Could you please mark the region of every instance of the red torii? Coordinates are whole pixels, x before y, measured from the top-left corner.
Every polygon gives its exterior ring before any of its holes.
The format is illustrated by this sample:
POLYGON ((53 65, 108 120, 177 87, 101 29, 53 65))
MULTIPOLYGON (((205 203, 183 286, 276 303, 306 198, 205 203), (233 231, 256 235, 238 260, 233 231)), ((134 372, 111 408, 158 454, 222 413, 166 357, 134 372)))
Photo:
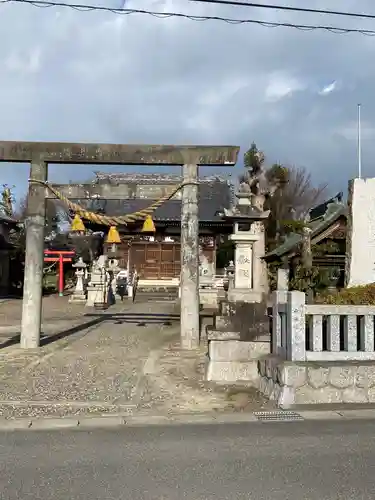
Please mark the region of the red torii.
POLYGON ((63 296, 64 288, 64 277, 63 262, 72 262, 72 259, 75 255, 75 251, 44 250, 44 251, 44 262, 59 262, 59 283, 58 288, 59 296, 63 296))

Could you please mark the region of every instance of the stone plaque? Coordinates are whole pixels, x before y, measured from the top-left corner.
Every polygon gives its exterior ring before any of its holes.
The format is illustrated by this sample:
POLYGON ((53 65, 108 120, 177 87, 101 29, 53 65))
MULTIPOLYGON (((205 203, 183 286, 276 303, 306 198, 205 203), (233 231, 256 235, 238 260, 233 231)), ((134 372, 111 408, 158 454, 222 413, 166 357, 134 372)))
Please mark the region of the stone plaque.
POLYGON ((236 250, 235 273, 235 288, 252 288, 252 247, 247 244, 242 245, 237 243, 236 250))

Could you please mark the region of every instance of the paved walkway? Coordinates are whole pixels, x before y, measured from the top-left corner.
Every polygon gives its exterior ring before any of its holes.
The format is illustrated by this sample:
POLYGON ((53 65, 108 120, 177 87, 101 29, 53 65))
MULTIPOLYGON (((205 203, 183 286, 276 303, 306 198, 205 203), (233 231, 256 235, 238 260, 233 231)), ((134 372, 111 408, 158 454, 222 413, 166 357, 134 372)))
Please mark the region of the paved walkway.
MULTIPOLYGON (((41 349, 33 351, 23 351, 18 346, 18 336, 11 333, 7 334, 5 324, 0 339, 0 418, 22 417, 115 414, 154 414, 163 415, 178 412, 182 413, 252 409, 261 409, 270 406, 253 390, 231 390, 214 388, 203 382, 205 354, 205 348, 194 351, 182 351, 179 347, 179 319, 173 303, 128 303, 118 304, 103 312, 92 311, 90 316, 82 306, 68 305, 65 297, 61 299, 49 297, 44 302, 44 322, 53 321, 48 328, 41 349)), ((13 309, 13 321, 17 321, 18 304, 14 305, 3 303, 0 307, 0 313, 8 318, 13 309)))

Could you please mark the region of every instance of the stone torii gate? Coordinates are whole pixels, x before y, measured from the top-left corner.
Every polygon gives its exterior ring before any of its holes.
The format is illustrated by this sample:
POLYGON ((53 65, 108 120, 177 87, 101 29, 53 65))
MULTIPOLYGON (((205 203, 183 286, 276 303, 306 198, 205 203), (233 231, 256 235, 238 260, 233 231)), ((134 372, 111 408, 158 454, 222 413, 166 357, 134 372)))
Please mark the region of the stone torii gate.
MULTIPOLYGON (((181 346, 186 349, 194 349, 199 343, 199 252, 198 238, 199 230, 198 207, 198 176, 199 166, 235 166, 240 147, 232 146, 198 146, 98 144, 41 142, 0 141, 0 162, 30 163, 30 179, 45 182, 48 178, 48 163, 59 164, 153 165, 182 166, 183 181, 192 183, 183 187, 182 194, 181 233, 181 346)), ((42 308, 42 284, 44 251, 45 199, 45 187, 41 184, 29 183, 26 226, 26 249, 21 334, 21 348, 37 348, 40 344, 40 339, 42 308)))

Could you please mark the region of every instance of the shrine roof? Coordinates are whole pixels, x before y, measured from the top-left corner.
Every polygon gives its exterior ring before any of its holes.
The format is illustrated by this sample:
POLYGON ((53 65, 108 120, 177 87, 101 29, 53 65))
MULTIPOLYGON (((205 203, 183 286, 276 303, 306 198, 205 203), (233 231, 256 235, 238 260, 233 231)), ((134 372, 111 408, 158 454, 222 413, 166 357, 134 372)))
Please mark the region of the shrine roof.
MULTIPOLYGON (((231 205, 232 197, 231 188, 229 184, 218 179, 214 181, 200 184, 198 188, 199 212, 198 211, 199 220, 203 222, 223 222, 220 212, 231 205)), ((102 207, 102 212, 110 216, 115 216, 126 215, 143 209, 151 205, 156 200, 138 198, 126 199, 106 199, 102 198, 95 200, 86 198, 84 199, 70 199, 85 208, 95 211, 94 205, 96 200, 102 207)), ((172 199, 166 202, 162 205, 154 212, 153 217, 155 221, 177 221, 181 220, 181 200, 172 199)))
POLYGON ((343 199, 343 192, 338 192, 336 195, 311 209, 309 213, 310 219, 310 220, 314 220, 324 216, 324 215, 327 211, 329 205, 333 203, 341 203, 343 199))
MULTIPOLYGON (((347 206, 340 202, 336 203, 326 203, 326 212, 322 215, 313 220, 308 223, 308 227, 312 230, 311 235, 311 239, 315 238, 331 226, 341 217, 347 217, 347 206)), ((302 242, 302 235, 295 233, 291 233, 282 244, 265 255, 265 260, 270 260, 280 258, 292 251, 302 242)))

